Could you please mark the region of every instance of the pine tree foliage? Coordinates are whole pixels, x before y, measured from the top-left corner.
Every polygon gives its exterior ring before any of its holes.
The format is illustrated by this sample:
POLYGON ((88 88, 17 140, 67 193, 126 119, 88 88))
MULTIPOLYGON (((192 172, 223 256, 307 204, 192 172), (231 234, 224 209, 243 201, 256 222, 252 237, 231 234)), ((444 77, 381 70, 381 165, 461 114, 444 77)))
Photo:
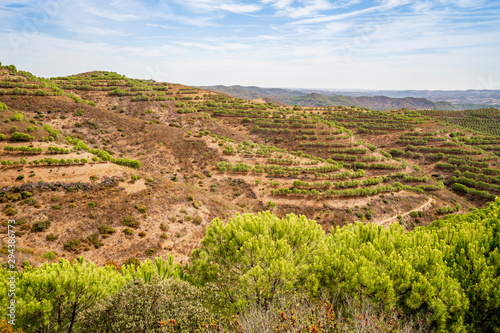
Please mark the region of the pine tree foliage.
MULTIPOLYGON (((104 298, 118 290, 124 285, 125 281, 121 274, 109 266, 103 267, 98 267, 81 259, 71 262, 64 260, 51 264, 45 264, 39 269, 28 268, 24 271, 17 274, 16 313, 16 323, 28 332, 70 332, 74 331, 78 316, 83 311, 93 306, 98 299, 104 298)), ((3 293, 0 297, 4 303, 7 295, 3 293)), ((6 278, 2 276, 1 282, 5 284, 6 278)), ((5 292, 7 288, 3 287, 0 291, 5 292)), ((4 276, 8 273, 2 270, 4 276)), ((3 306, 1 312, 5 311, 3 306)))
POLYGON ((287 215, 284 219, 280 219, 267 211, 254 215, 250 214, 236 215, 226 226, 218 219, 213 220, 199 249, 193 251, 191 272, 199 283, 213 282, 218 290, 229 303, 238 306, 250 303, 257 303, 266 308, 275 295, 303 286, 313 290, 317 290, 319 280, 315 273, 315 266, 319 263, 320 253, 324 247, 324 233, 319 225, 313 220, 308 220, 305 216, 287 215))
POLYGON ((327 291, 330 295, 347 294, 359 299, 368 298, 389 308, 398 308, 408 315, 417 314, 429 317, 436 332, 494 332, 499 329, 500 317, 500 198, 485 209, 436 221, 428 227, 420 227, 411 232, 406 232, 402 226, 396 224, 386 228, 371 224, 355 224, 333 230, 327 237, 313 222, 290 214, 283 221, 267 212, 256 216, 247 214, 233 218, 226 226, 220 220, 214 220, 200 248, 193 252, 191 272, 199 283, 216 283, 217 291, 229 302, 235 305, 256 304, 265 308, 274 297, 287 291, 296 291, 304 287, 313 294, 320 290, 327 291))

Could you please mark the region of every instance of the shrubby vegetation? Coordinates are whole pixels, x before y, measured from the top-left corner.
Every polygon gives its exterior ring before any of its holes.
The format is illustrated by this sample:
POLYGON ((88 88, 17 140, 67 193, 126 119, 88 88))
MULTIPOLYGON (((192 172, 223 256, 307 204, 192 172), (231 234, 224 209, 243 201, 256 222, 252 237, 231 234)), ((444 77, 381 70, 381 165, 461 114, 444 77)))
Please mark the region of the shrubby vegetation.
MULTIPOLYGON (((437 332, 493 332, 500 317, 500 279, 497 265, 500 260, 498 233, 500 229, 500 199, 484 210, 436 221, 428 227, 421 227, 407 233, 398 224, 385 229, 375 225, 355 224, 340 228, 327 235, 315 221, 291 215, 281 219, 268 213, 238 215, 225 224, 217 219, 212 222, 200 247, 191 254, 191 265, 182 267, 173 263, 173 257, 143 264, 136 268, 132 265, 122 266, 120 271, 110 266, 99 268, 82 260, 71 262, 64 260, 35 269, 28 266, 18 274, 19 325, 28 331, 80 332, 135 331, 234 331, 240 325, 249 330, 264 319, 254 319, 257 314, 276 327, 284 328, 296 310, 295 319, 309 328, 315 326, 298 309, 303 306, 325 327, 352 328, 359 314, 351 308, 345 309, 346 300, 374 303, 381 307, 373 318, 395 309, 401 315, 392 319, 396 322, 405 316, 418 315, 437 332), (323 318, 318 313, 337 313, 340 308, 344 314, 352 317, 344 322, 333 317, 323 318), (239 313, 240 318, 229 321, 223 318, 239 313), (312 302, 300 297, 305 293, 312 297, 312 302)), ((348 195, 364 194, 367 188, 324 193, 348 195)), ((399 183, 373 189, 394 191, 407 188, 399 183)), ((385 181, 384 177, 364 180, 365 185, 375 185, 385 181)), ((121 223, 135 227, 134 217, 125 217, 121 223)), ((415 177, 399 173, 391 176, 412 181, 415 177)), ((114 231, 102 224, 98 232, 105 235, 114 231)), ((45 222, 37 224, 34 231, 42 231, 50 225, 45 222)), ((0 299, 6 299, 6 287, 0 289, 0 299)), ((1 283, 5 284, 6 270, 1 270, 1 283)), ((377 325, 389 325, 387 321, 378 319, 377 325)), ((355 172, 347 171, 337 175, 350 176, 355 172)), ((456 175, 456 180, 469 175, 465 173, 456 175)), ((312 184, 295 183, 300 186, 312 184)))
POLYGON ((15 132, 11 135, 10 140, 13 141, 32 141, 36 138, 28 134, 17 132, 15 132))
POLYGON ((105 161, 109 161, 116 164, 130 167, 138 169, 141 167, 141 163, 138 161, 125 158, 116 158, 112 157, 110 153, 106 151, 95 149, 89 147, 82 141, 69 136, 65 139, 76 147, 73 148, 77 150, 81 149, 88 152, 93 154, 97 156, 101 159, 105 161))

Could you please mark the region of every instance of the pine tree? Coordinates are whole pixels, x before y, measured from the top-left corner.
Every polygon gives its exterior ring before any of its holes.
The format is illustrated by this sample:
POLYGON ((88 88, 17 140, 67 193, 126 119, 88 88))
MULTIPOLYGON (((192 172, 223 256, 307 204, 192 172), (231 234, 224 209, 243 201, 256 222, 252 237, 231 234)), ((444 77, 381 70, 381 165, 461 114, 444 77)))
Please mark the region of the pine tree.
POLYGON ((198 283, 203 284, 210 282, 214 284, 221 295, 233 306, 242 306, 248 304, 257 304, 263 307, 267 307, 274 297, 287 291, 296 289, 302 286, 310 290, 317 290, 319 281, 314 272, 314 268, 324 249, 324 233, 319 225, 315 221, 309 220, 304 216, 298 217, 292 214, 280 219, 267 211, 257 215, 247 214, 234 216, 226 226, 218 219, 213 220, 199 249, 193 251, 191 258, 193 264, 190 271, 198 283))

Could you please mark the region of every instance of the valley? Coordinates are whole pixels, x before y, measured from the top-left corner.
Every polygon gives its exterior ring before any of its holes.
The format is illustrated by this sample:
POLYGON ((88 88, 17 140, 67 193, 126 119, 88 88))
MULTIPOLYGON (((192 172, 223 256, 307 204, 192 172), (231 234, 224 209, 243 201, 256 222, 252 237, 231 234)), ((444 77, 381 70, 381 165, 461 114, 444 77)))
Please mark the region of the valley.
POLYGON ((325 231, 358 221, 385 225, 396 221, 409 231, 443 217, 442 211, 461 213, 481 207, 500 192, 498 155, 500 144, 495 127, 486 125, 493 119, 498 119, 498 109, 474 111, 477 124, 470 128, 457 128, 452 120, 453 111, 419 111, 397 110, 382 112, 343 106, 329 107, 295 107, 244 100, 205 90, 173 84, 131 79, 109 72, 93 72, 74 76, 45 79, 5 66, 0 71, 2 105, 0 129, 4 139, 0 142, 2 219, 5 232, 7 218, 23 221, 19 238, 23 258, 35 266, 45 262, 44 253, 51 252, 64 259, 83 255, 101 265, 110 262, 121 264, 132 257, 142 260, 172 253, 180 263, 186 263, 190 252, 197 247, 212 219, 219 217, 226 221, 235 214, 269 210, 281 218, 290 213, 303 214, 319 223, 325 231))

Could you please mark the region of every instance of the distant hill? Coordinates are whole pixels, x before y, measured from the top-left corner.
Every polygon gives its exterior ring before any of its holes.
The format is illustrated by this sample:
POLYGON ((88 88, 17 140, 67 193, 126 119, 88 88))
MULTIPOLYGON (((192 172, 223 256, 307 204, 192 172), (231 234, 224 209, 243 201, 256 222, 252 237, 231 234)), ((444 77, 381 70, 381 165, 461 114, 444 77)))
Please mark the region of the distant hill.
POLYGON ((200 88, 214 91, 227 94, 236 97, 251 100, 260 98, 267 97, 275 98, 276 96, 285 97, 296 97, 307 94, 301 91, 292 90, 277 88, 264 88, 252 86, 245 86, 235 85, 231 86, 215 85, 217 86, 198 87, 200 88))
POLYGON ((306 93, 318 93, 329 96, 338 95, 342 95, 354 97, 369 96, 385 96, 393 98, 403 98, 407 97, 424 98, 434 102, 447 101, 452 103, 465 105, 467 104, 476 105, 480 104, 485 105, 500 105, 500 90, 400 90, 360 91, 343 91, 317 90, 299 89, 306 93))
POLYGON ((227 94, 232 96, 249 100, 264 98, 270 99, 290 105, 296 105, 313 107, 328 106, 338 106, 336 105, 363 107, 376 110, 386 110, 402 108, 413 109, 459 110, 489 107, 493 106, 497 108, 500 103, 500 91, 416 91, 412 90, 406 91, 379 91, 374 96, 374 92, 344 92, 337 94, 331 91, 319 90, 298 90, 275 88, 263 88, 252 86, 248 87, 242 86, 228 86, 218 85, 199 87, 201 88, 227 94), (429 96, 433 99, 426 98, 422 96, 429 96), (444 98, 439 101, 439 97, 444 98))

